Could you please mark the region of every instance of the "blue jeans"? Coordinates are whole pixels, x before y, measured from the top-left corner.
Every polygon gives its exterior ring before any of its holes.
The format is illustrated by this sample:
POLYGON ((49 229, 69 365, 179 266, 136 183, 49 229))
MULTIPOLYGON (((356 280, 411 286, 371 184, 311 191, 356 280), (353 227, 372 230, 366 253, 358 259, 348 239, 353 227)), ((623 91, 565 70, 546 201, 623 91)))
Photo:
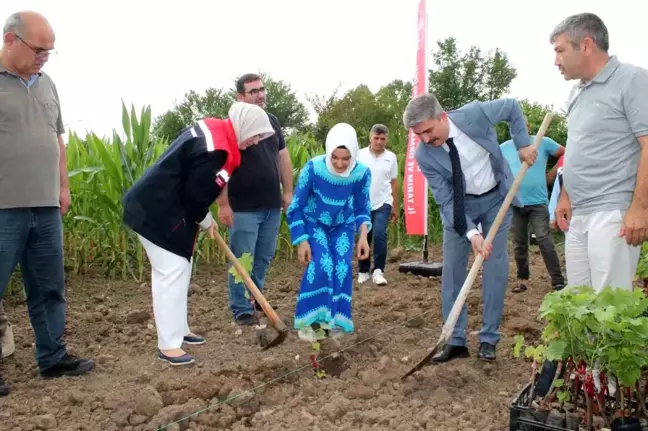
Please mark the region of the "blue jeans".
MULTIPOLYGON (((372 228, 368 235, 368 240, 370 248, 373 240, 373 246, 374 266, 372 271, 378 269, 384 271, 387 252, 387 230, 392 210, 392 205, 385 204, 372 212, 372 228)), ((358 266, 359 273, 370 273, 371 254, 368 259, 359 261, 358 266)))
POLYGON ((0 209, 0 296, 4 295, 5 290, 16 265, 20 263, 26 293, 29 316, 34 333, 36 350, 35 355, 39 368, 43 370, 57 364, 67 352, 63 337, 66 316, 65 283, 63 255, 63 239, 62 224, 59 207, 0 209))
MULTIPOLYGON (((508 233, 511 226, 512 210, 509 208, 492 242, 492 250, 490 255, 483 265, 482 298, 483 306, 482 328, 479 336, 479 340, 496 346, 500 338, 499 327, 503 311, 509 271, 508 250, 508 233)), ((443 237, 442 301, 442 308, 444 323, 447 319, 467 276, 467 267, 469 256, 472 252, 471 244, 465 235, 460 237, 454 229, 444 228, 443 237)), ((465 204, 466 213, 476 225, 481 223, 485 237, 488 233, 502 204, 503 200, 499 193, 495 192, 477 197, 465 197, 465 204)), ((468 321, 467 305, 464 304, 448 345, 464 346, 466 342, 466 329, 468 321)))
MULTIPOLYGON (((255 212, 235 212, 233 224, 229 231, 230 239, 230 247, 235 256, 239 258, 245 253, 250 253, 254 259, 252 271, 250 275, 259 290, 263 291, 265 276, 271 261, 275 254, 281 219, 280 209, 255 212)), ((247 289, 243 283, 235 283, 234 277, 229 273, 228 279, 230 307, 235 319, 244 314, 253 314, 254 310, 250 301, 245 297, 247 289)))

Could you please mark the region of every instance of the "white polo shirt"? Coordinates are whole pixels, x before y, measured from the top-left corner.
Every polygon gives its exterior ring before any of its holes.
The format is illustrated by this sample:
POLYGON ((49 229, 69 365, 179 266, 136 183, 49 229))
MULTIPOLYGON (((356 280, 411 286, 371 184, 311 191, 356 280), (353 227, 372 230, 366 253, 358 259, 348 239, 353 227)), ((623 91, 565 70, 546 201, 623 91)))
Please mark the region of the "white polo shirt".
POLYGON ((371 189, 370 194, 372 211, 376 210, 385 204, 393 205, 393 199, 391 185, 391 181, 398 178, 398 168, 397 159, 394 153, 386 149, 383 153, 377 156, 371 152, 369 146, 358 151, 358 161, 365 165, 370 169, 372 177, 371 189))

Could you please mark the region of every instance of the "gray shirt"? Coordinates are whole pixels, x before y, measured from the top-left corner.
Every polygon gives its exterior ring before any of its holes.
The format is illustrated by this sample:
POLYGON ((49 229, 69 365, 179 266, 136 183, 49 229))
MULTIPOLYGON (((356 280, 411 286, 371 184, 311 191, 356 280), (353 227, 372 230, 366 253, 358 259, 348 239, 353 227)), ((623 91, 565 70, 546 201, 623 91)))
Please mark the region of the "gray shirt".
POLYGON ((585 215, 596 211, 617 210, 626 211, 630 205, 635 187, 640 155, 639 137, 648 135, 648 71, 637 66, 619 62, 616 56, 611 56, 607 64, 591 82, 575 86, 569 97, 567 116, 568 135, 563 170, 564 187, 570 198, 574 215, 585 215))
POLYGON ((0 209, 35 207, 58 207, 60 191, 59 146, 57 137, 65 132, 56 88, 49 76, 43 73, 34 76, 28 82, 8 71, 0 64, 0 209))

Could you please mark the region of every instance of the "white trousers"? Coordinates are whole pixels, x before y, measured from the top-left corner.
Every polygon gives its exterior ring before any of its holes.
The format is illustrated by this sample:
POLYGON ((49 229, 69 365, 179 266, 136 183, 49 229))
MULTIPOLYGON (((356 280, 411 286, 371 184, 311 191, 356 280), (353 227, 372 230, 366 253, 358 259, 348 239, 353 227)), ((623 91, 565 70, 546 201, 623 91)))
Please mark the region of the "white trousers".
POLYGON ((152 268, 152 298, 154 315, 158 338, 158 349, 163 350, 177 349, 182 347, 184 336, 190 333, 188 322, 188 292, 191 276, 192 263, 184 258, 168 251, 154 244, 145 238, 138 236, 145 249, 152 268))
POLYGON ((567 282, 572 286, 578 286, 585 285, 593 287, 597 292, 608 286, 631 290, 640 255, 640 247, 631 246, 626 243, 626 238, 619 236, 625 212, 618 210, 613 211, 602 211, 580 216, 572 216, 565 238, 565 247, 567 282))

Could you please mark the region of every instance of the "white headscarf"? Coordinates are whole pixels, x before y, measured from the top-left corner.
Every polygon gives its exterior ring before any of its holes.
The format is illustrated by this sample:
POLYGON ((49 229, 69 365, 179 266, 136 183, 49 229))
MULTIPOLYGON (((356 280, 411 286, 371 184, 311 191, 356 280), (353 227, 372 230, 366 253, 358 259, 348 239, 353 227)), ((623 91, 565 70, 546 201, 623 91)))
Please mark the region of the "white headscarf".
POLYGON ((260 140, 266 139, 275 133, 267 114, 263 109, 256 105, 242 102, 236 102, 230 107, 228 116, 232 123, 237 139, 239 145, 246 140, 257 135, 261 135, 260 140))
POLYGON ((346 123, 338 123, 330 129, 327 135, 325 144, 326 150, 326 164, 330 173, 337 176, 348 177, 355 166, 358 150, 358 143, 356 131, 352 126, 346 123), (349 165, 345 171, 341 173, 335 171, 335 169, 332 164, 332 153, 340 146, 345 147, 351 153, 351 160, 349 165))

